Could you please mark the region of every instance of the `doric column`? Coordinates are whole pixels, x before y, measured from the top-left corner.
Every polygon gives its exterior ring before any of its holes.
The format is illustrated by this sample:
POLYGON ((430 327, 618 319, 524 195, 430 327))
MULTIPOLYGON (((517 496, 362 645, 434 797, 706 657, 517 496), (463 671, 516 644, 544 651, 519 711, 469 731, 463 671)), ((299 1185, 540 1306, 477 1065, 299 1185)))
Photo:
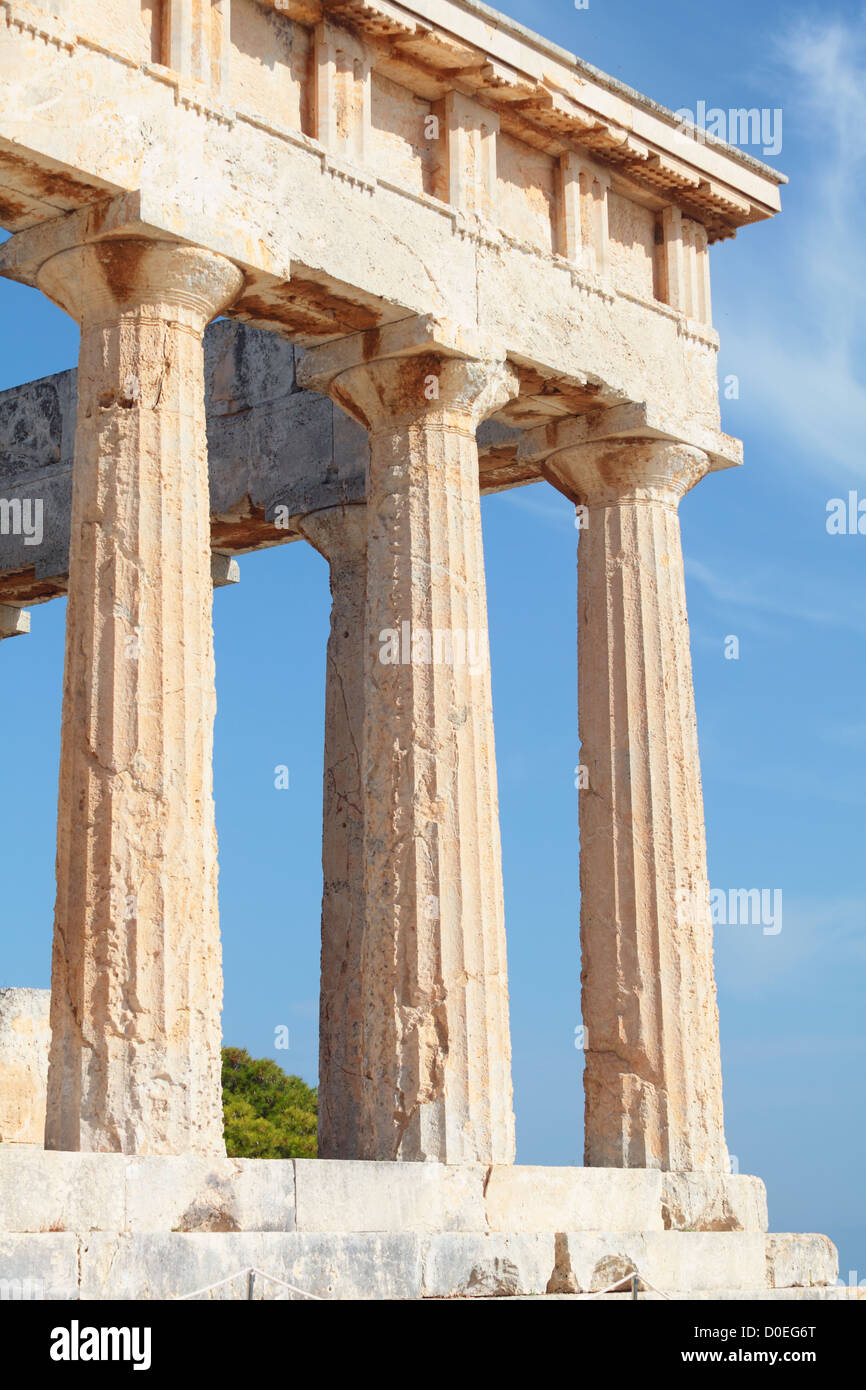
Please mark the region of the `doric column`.
POLYGON ((323 1158, 355 1158, 361 1156, 364 1089, 364 1008, 363 946, 365 921, 365 878, 363 789, 364 687, 367 509, 363 503, 326 509, 305 517, 300 524, 301 533, 329 562, 332 600, 331 623, 327 655, 323 808, 323 881, 318 1104, 318 1155, 323 1158))
POLYGON ((565 493, 589 507, 579 543, 579 714, 582 764, 588 771, 588 786, 580 795, 583 1020, 586 1032, 586 1165, 729 1171, 723 1128, 721 1072, 702 795, 678 511, 679 498, 708 471, 708 457, 698 449, 661 441, 637 439, 585 444, 555 454, 547 460, 546 473, 565 493))
POLYGON ((371 451, 367 492, 367 591, 363 667, 363 789, 365 892, 360 966, 363 995, 362 1082, 357 1156, 370 1159, 512 1162, 514 1147, 504 916, 475 427, 517 392, 516 374, 502 363, 459 359, 434 350, 393 357, 382 356, 382 334, 357 335, 357 360, 330 345, 309 352, 300 366, 302 383, 324 389, 369 430, 371 451))
POLYGON ((128 239, 91 244, 60 252, 43 265, 39 287, 80 322, 79 403, 74 465, 58 824, 57 882, 46 1147, 55 1149, 163 1153, 223 1151, 220 1076, 221 967, 217 904, 217 856, 212 791, 212 735, 215 710, 209 496, 205 425, 202 335, 207 322, 229 304, 241 288, 242 274, 221 256, 167 242, 128 239))

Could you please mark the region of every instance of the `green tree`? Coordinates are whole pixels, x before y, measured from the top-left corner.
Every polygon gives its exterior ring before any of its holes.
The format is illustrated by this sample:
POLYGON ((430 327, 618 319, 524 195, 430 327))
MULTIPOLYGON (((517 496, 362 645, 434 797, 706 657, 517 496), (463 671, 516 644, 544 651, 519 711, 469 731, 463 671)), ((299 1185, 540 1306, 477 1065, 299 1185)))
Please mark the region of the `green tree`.
POLYGON ((244 1048, 222 1048, 222 1080, 225 1135, 227 1154, 231 1157, 281 1158, 313 1158, 317 1156, 317 1092, 297 1077, 288 1075, 271 1059, 253 1059, 244 1048))

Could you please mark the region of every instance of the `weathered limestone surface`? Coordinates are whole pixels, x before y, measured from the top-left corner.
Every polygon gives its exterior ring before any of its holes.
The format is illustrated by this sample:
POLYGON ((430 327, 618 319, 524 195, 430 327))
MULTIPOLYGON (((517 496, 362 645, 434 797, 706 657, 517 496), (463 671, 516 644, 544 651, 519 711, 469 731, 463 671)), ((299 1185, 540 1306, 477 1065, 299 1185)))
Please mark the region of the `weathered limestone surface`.
POLYGON ((486 1186, 486 1218, 491 1231, 526 1233, 540 1230, 663 1230, 661 1174, 652 1170, 622 1170, 561 1168, 534 1166, 494 1166, 486 1186))
POLYGON ((767 1238, 767 1276, 770 1287, 781 1288, 833 1284, 838 1276, 838 1255, 834 1246, 826 1236, 819 1234, 769 1234, 767 1238))
POLYGON ((768 1225, 766 1192, 762 1181, 747 1175, 690 1173, 665 1173, 649 1168, 594 1168, 512 1167, 494 1166, 486 1186, 486 1215, 490 1230, 525 1231, 543 1228, 562 1230, 640 1230, 767 1231, 768 1225))
POLYGON ((81 1153, 16 1148, 5 1152, 0 1163, 0 1207, 3 1231, 95 1231, 137 1234, 164 1231, 262 1231, 295 1229, 295 1175, 292 1161, 263 1161, 187 1154, 172 1156, 81 1153))
POLYGON ((422 1296, 433 1298, 499 1297, 526 1294, 544 1295, 554 1268, 554 1239, 551 1235, 531 1234, 508 1234, 473 1235, 443 1233, 427 1239, 422 1246, 422 1296))
MULTIPOLYGON (((275 334, 224 319, 210 325, 205 332, 205 379, 212 546, 234 554, 297 540, 303 515, 363 501, 369 448, 365 431, 326 396, 300 388, 296 379, 296 362, 303 352, 275 334)), ((77 414, 77 372, 73 370, 0 392, 0 496, 13 502, 41 501, 42 539, 36 546, 21 532, 0 533, 0 601, 38 602, 65 592, 67 584, 74 439, 77 414)), ((538 467, 513 465, 520 432, 501 421, 489 421, 478 429, 481 492, 541 479, 538 467)), ((0 636, 5 634, 0 609, 0 636)))
POLYGON ((818 1249, 790 1264, 788 1248, 797 1238, 779 1235, 772 1251, 764 1235, 704 1233, 606 1233, 552 1234, 412 1233, 208 1232, 168 1232, 141 1234, 63 1233, 0 1235, 0 1280, 29 1282, 32 1298, 167 1300, 232 1277, 232 1283, 204 1294, 208 1299, 233 1300, 248 1298, 247 1271, 251 1266, 295 1287, 291 1291, 257 1278, 254 1297, 271 1299, 311 1296, 327 1299, 356 1299, 550 1296, 599 1292, 636 1272, 669 1296, 690 1294, 744 1298, 774 1296, 851 1296, 835 1286, 836 1264, 818 1249), (778 1281, 783 1274, 797 1281, 783 1287, 778 1281))
POLYGON ((759 1233, 669 1232, 671 1233, 567 1233, 558 1241, 556 1274, 551 1292, 599 1292, 637 1270, 659 1290, 702 1290, 722 1287, 748 1289, 766 1287, 767 1237, 759 1233))
POLYGON ((310 1232, 463 1231, 533 1234, 542 1231, 767 1231, 766 1198, 761 1180, 743 1175, 713 1175, 716 1202, 706 1205, 707 1174, 661 1174, 658 1170, 558 1168, 471 1164, 402 1164, 326 1159, 270 1161, 208 1157, 202 1155, 152 1156, 41 1151, 11 1145, 0 1150, 0 1209, 3 1229, 10 1231, 99 1230, 108 1232, 301 1230, 310 1232), (669 1181, 677 1183, 678 1207, 670 1205, 669 1181))
POLYGON ((13 1178, 8 1220, 23 1230, 0 1238, 0 1269, 34 1270, 48 1297, 168 1297, 259 1265, 320 1297, 521 1296, 599 1289, 634 1268, 671 1292, 829 1287, 836 1257, 823 1237, 767 1237, 763 1185, 727 1175, 703 819, 676 504, 705 470, 738 462, 737 444, 720 435, 708 244, 777 211, 779 175, 732 149, 687 137, 674 115, 469 0, 412 0, 411 6, 322 0, 144 3, 135 0, 4 0, 0 30, 0 224, 14 233, 0 250, 0 273, 42 289, 82 324, 80 373, 0 397, 0 487, 0 637, 25 630, 20 608, 69 589, 46 1153, 0 1145, 0 1187, 13 1178), (329 647, 324 850, 321 1151, 341 1161, 256 1165, 224 1158, 219 1083, 220 968, 210 758, 214 714, 211 586, 234 581, 231 555, 303 535, 329 559, 334 603, 329 647), (479 491, 537 479, 539 471, 590 512, 579 555, 581 741, 591 780, 581 807, 587 1170, 515 1170, 502 891, 479 491), (296 348, 220 325, 204 368, 203 329, 221 311, 311 348, 296 378, 296 348), (44 539, 9 534, 8 519, 29 494, 47 505, 44 539), (489 416, 488 465, 480 468, 476 428, 489 416), (70 506, 72 415, 78 428, 70 506), (347 1157, 425 1162, 346 1164, 347 1157))
POLYGON ((50 993, 46 990, 22 988, 0 988, 0 1144, 42 1144, 44 1134, 49 1042, 50 1038, 49 1017, 50 993))
POLYGON ((490 1170, 479 1164, 396 1164, 347 1161, 295 1160, 296 1208, 297 1228, 306 1231, 411 1231, 422 1233, 449 1231, 485 1231, 488 1227, 488 1210, 485 1198, 485 1183, 490 1170))
POLYGON ((367 507, 361 504, 317 512, 303 519, 300 532, 329 560, 332 607, 327 656, 324 771, 322 940, 320 990, 318 1125, 318 1158, 353 1158, 363 1151, 365 1119, 365 1012, 371 983, 364 974, 364 939, 367 919, 364 802, 364 681, 367 549, 367 507))
POLYGON ((134 1156, 121 1159, 125 1166, 124 1221, 118 1228, 102 1224, 99 1229, 135 1232, 184 1231, 188 1232, 287 1231, 295 1230, 295 1185, 292 1161, 230 1158, 206 1158, 195 1153, 177 1156, 134 1156))
POLYGON ((72 371, 0 392, 0 495, 12 504, 41 503, 41 537, 38 545, 21 530, 0 534, 0 570, 3 576, 2 598, 10 602, 35 600, 64 591, 68 565, 72 465, 77 407, 76 373, 72 371), (22 579, 10 587, 6 575, 20 572, 22 579))
POLYGON ((589 444, 551 454, 547 466, 551 480, 589 509, 579 543, 579 696, 581 764, 587 768, 589 785, 580 799, 583 1019, 589 1033, 586 1054, 586 1163, 592 1166, 634 1166, 686 1171, 727 1171, 704 821, 678 513, 679 498, 706 473, 708 461, 701 451, 658 441, 630 440, 589 444))
MULTIPOLYGON (((632 220, 660 219, 673 203, 716 239, 778 210, 780 176, 742 154, 682 135, 676 116, 499 17, 450 0, 420 0, 384 18, 377 6, 303 5, 265 16, 258 0, 233 0, 230 40, 203 65, 147 34, 136 0, 126 0, 126 23, 116 22, 95 3, 75 5, 56 31, 31 6, 8 0, 10 19, 0 36, 0 138, 17 152, 0 179, 0 213, 19 243, 1 254, 10 273, 29 275, 26 252, 46 222, 67 210, 88 234, 151 232, 174 235, 232 258, 247 275, 234 315, 311 341, 432 312, 458 322, 470 316, 518 362, 545 365, 613 399, 645 399, 653 390, 690 403, 708 424, 718 424, 715 335, 708 324, 668 304, 653 279, 654 237, 631 238, 628 219, 608 218, 602 187, 633 204, 632 220), (576 155, 600 176, 598 224, 621 250, 585 266, 561 235, 568 157, 576 155), (337 120, 327 98, 334 51, 343 52, 337 120), (423 128, 425 114, 439 117, 442 129, 433 159, 423 128), (459 140, 463 112, 480 139, 459 140), (397 136, 403 158, 386 157, 397 136)), ((206 26, 211 6, 182 6, 193 35, 206 26)))
POLYGON ((767 1230, 769 1224, 766 1189, 763 1182, 749 1175, 713 1172, 688 1173, 665 1172, 662 1176, 662 1218, 665 1229, 708 1231, 747 1230, 767 1230))
POLYGON ((77 1234, 64 1232, 38 1235, 0 1233, 0 1290, 11 1299, 64 1301, 79 1298, 80 1251, 81 1239, 77 1234))
POLYGON ((221 984, 211 757, 215 705, 211 613, 212 594, 202 346, 203 326, 238 294, 242 277, 229 261, 195 249, 139 240, 66 249, 43 265, 39 285, 81 324, 58 830, 58 861, 46 1139, 48 1148, 155 1153, 224 1151, 219 1081, 221 984))
MULTIPOLYGON (((293 526, 275 526, 276 507, 285 507, 291 521, 305 511, 349 500, 363 500, 366 439, 362 430, 334 407, 327 397, 301 391, 295 382, 295 347, 275 335, 224 320, 211 324, 204 335, 211 534, 213 546, 235 551, 297 539, 293 526)), ((77 414, 77 372, 73 370, 0 393, 0 494, 7 498, 34 498, 42 500, 43 539, 37 547, 20 534, 0 535, 0 591, 36 600, 65 591, 68 567, 73 452, 77 414)))
POLYGON ((356 1155, 364 1158, 510 1162, 514 1154, 503 902, 476 438, 477 424, 516 393, 516 376, 503 364, 424 351, 370 360, 381 341, 362 340, 330 354, 324 347, 306 355, 301 380, 325 387, 370 433, 363 712, 365 921, 360 968, 364 1004, 361 1109, 356 1155), (435 649, 436 633, 455 644, 449 658, 435 649))
MULTIPOLYGON (((0 1175, 2 1231, 11 1233, 86 1232, 104 1229, 122 1231, 126 1228, 126 1208, 125 1189, 129 1170, 127 1155, 25 1149, 0 1149, 0 1175)), ((154 1185, 155 1204, 158 1208, 158 1184, 154 1185)))
MULTIPOLYGON (((34 1277, 45 1284, 36 1297, 164 1298, 191 1291, 255 1266, 322 1298, 521 1296, 599 1291, 636 1270, 667 1294, 713 1291, 730 1297, 802 1288, 825 1297, 837 1278, 836 1250, 823 1236, 766 1235, 761 1219, 763 1185, 756 1179, 729 1175, 714 1180, 727 1188, 727 1210, 740 1212, 750 1225, 704 1230, 671 1228, 668 1185, 675 1180, 684 1213, 688 1188, 695 1189, 692 1215, 706 1195, 708 1174, 663 1174, 657 1170, 520 1168, 508 1165, 366 1162, 315 1160, 270 1161, 181 1156, 69 1153, 0 1146, 0 1279, 34 1277)), ((244 1278, 213 1297, 246 1298, 244 1278)), ((256 1297, 286 1296, 274 1286, 259 1287, 256 1297)))
POLYGON ((30 631, 30 614, 18 607, 0 603, 0 640, 19 635, 24 635, 30 631))
MULTIPOLYGON (((364 1300, 420 1297, 423 1289, 419 1237, 412 1234, 333 1235, 308 1233, 208 1234, 185 1235, 164 1233, 134 1237, 97 1234, 81 1244, 81 1299, 165 1299, 202 1288, 233 1275, 240 1275, 231 1286, 217 1289, 205 1297, 222 1301, 248 1297, 246 1270, 252 1266, 317 1298, 364 1300)), ((257 1278, 255 1296, 268 1299, 301 1297, 257 1278)))
POLYGON ((364 431, 324 395, 303 390, 297 381, 297 366, 303 351, 274 333, 256 330, 238 322, 224 320, 211 324, 205 334, 205 391, 213 542, 236 552, 297 539, 296 519, 309 512, 362 501, 368 450, 364 431))

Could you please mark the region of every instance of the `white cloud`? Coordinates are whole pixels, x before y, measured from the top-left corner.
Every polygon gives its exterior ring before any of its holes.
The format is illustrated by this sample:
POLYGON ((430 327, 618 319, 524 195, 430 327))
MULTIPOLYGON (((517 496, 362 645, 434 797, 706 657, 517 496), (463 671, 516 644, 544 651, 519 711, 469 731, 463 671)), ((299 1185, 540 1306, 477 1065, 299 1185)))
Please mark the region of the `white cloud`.
POLYGON ((717 603, 729 610, 732 606, 750 610, 756 614, 769 614, 817 625, 843 628, 866 636, 866 602, 861 602, 857 597, 811 572, 805 576, 768 564, 747 569, 741 564, 735 573, 719 574, 700 561, 688 557, 685 562, 686 575, 699 583, 717 603))
POLYGON ((782 930, 776 935, 764 935, 760 925, 717 925, 714 932, 716 968, 720 991, 734 997, 749 998, 789 992, 796 983, 813 980, 822 963, 836 970, 861 972, 866 958, 866 900, 855 897, 809 899, 788 894, 782 890, 782 930))
POLYGON ((759 282, 751 274, 765 263, 757 258, 731 296, 732 326, 723 333, 724 359, 744 383, 740 408, 765 424, 770 420, 787 448, 815 472, 839 478, 840 470, 854 478, 866 477, 866 395, 864 311, 866 296, 866 245, 862 233, 866 204, 866 83, 866 13, 855 20, 798 20, 777 41, 776 58, 789 82, 785 106, 786 149, 796 138, 796 154, 805 160, 782 195, 784 227, 780 225, 772 251, 777 262, 759 282))
POLYGON ((500 494, 493 494, 502 497, 510 504, 536 517, 559 531, 570 530, 574 532, 576 542, 578 535, 575 525, 575 509, 573 504, 548 483, 544 482, 515 488, 500 494))

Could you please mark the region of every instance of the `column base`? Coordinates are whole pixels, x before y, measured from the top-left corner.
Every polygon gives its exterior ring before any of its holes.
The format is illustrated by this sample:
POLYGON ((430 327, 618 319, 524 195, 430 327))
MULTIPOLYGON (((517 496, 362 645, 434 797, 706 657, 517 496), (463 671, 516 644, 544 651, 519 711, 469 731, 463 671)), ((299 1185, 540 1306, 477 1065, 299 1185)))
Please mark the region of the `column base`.
POLYGON ((277 1282, 256 1276, 254 1298, 298 1298, 285 1284, 322 1299, 491 1297, 598 1293, 638 1272, 648 1297, 656 1290, 675 1298, 854 1298, 836 1284, 838 1260, 827 1237, 767 1234, 765 1188, 759 1179, 742 1175, 664 1174, 659 1171, 301 1160, 206 1159, 47 1152, 30 1146, 0 1146, 0 1280, 22 1280, 22 1297, 57 1299, 167 1299, 232 1280, 206 1297, 246 1299, 251 1266, 277 1282))

